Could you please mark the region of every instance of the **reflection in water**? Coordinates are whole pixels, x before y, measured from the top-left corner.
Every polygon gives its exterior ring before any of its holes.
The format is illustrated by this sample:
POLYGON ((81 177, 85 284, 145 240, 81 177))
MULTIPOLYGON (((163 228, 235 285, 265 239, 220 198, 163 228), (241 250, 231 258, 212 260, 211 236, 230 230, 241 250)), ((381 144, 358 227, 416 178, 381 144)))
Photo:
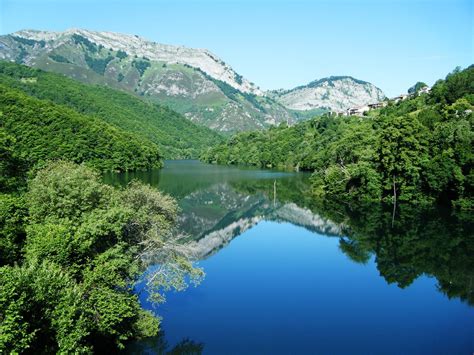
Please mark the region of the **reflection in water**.
POLYGON ((138 341, 128 345, 126 351, 128 354, 135 355, 202 355, 204 348, 204 343, 195 342, 186 338, 182 340, 172 347, 170 347, 165 337, 165 332, 161 331, 158 336, 138 341))
POLYGON ((201 260, 213 254, 229 243, 234 238, 251 228, 263 220, 289 223, 300 226, 312 231, 331 236, 340 235, 341 227, 304 206, 310 201, 310 192, 309 175, 301 173, 289 173, 251 168, 224 167, 192 161, 169 161, 164 170, 107 175, 106 182, 118 185, 124 185, 135 178, 158 187, 165 192, 177 198, 181 211, 178 221, 178 231, 188 236, 187 240, 196 260, 201 260))
POLYGON ((396 218, 392 226, 392 211, 390 206, 373 205, 367 206, 334 206, 326 206, 326 215, 333 220, 345 226, 343 233, 345 237, 341 238, 340 245, 341 250, 353 260, 357 262, 367 262, 372 254, 376 257, 377 268, 388 283, 395 283, 401 288, 405 288, 421 275, 429 275, 437 278, 439 290, 449 298, 457 297, 474 307, 474 225, 472 217, 452 214, 448 211, 440 208, 422 209, 402 205, 398 208, 396 218))
POLYGON ((340 236, 340 250, 357 263, 366 263, 373 254, 379 271, 388 283, 395 283, 402 288, 406 287, 423 273, 437 278, 440 291, 450 297, 458 297, 474 306, 474 225, 472 217, 455 215, 450 211, 439 208, 423 209, 406 206, 398 206, 395 221, 392 221, 392 207, 380 205, 353 205, 318 202, 311 197, 309 175, 248 168, 227 167, 205 164, 195 161, 169 161, 163 170, 108 175, 106 181, 121 186, 136 178, 156 186, 178 199, 181 210, 178 225, 178 230, 188 236, 189 246, 197 261, 208 257, 224 247, 233 239, 262 221, 287 222, 327 236, 340 236))
MULTIPOLYGON (((392 221, 392 207, 380 205, 353 205, 316 201, 312 198, 308 174, 285 173, 247 168, 223 167, 195 162, 177 162, 167 162, 165 169, 157 171, 105 176, 109 183, 122 185, 133 179, 139 179, 159 188, 177 199, 181 210, 178 226, 179 232, 187 235, 188 246, 196 260, 206 260, 230 243, 234 238, 251 229, 262 221, 283 222, 302 227, 314 234, 315 238, 322 235, 338 240, 339 250, 355 263, 364 264, 374 263, 381 277, 389 284, 395 284, 400 288, 406 288, 422 275, 436 278, 438 290, 449 298, 458 298, 470 306, 474 306, 474 244, 473 221, 471 216, 455 215, 450 211, 439 208, 423 209, 398 206, 395 220, 392 221)), ((140 353, 176 354, 198 354, 205 350, 204 344, 185 339, 170 349, 162 336, 138 343, 140 353)))

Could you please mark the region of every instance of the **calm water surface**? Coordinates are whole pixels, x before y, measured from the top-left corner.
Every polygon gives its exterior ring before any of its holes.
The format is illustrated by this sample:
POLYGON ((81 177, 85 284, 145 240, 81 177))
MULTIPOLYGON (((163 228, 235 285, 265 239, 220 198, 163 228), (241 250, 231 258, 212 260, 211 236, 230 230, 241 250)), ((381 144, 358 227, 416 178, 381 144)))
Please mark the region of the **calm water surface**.
POLYGON ((155 307, 147 301, 147 292, 137 287, 143 307, 157 312, 162 318, 163 336, 133 344, 126 350, 131 353, 225 354, 473 354, 474 348, 474 248, 472 216, 452 216, 445 211, 398 210, 393 222, 391 209, 380 206, 345 206, 317 203, 309 198, 309 175, 233 167, 212 166, 194 161, 167 161, 164 169, 150 172, 109 176, 109 183, 124 184, 132 179, 139 179, 161 189, 177 199, 181 208, 179 230, 187 234, 197 257, 197 263, 207 274, 202 283, 183 292, 168 292, 166 303, 155 307))

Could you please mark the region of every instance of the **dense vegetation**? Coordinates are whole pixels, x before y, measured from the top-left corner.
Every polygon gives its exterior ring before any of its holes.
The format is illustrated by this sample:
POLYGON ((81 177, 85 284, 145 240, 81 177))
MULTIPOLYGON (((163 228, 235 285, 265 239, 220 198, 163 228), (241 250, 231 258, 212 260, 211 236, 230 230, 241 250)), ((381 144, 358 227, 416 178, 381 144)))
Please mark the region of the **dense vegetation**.
POLYGON ((462 71, 458 69, 434 85, 430 94, 413 96, 407 100, 396 103, 390 102, 387 107, 372 111, 365 117, 339 117, 326 115, 289 127, 282 125, 266 131, 240 133, 227 142, 210 149, 200 157, 205 161, 226 164, 249 164, 259 166, 313 171, 313 190, 316 195, 346 200, 377 201, 406 201, 424 203, 452 201, 458 206, 468 209, 474 208, 473 192, 474 188, 474 153, 472 149, 474 136, 474 66, 462 71))
POLYGON ((65 106, 81 114, 84 119, 94 120, 94 124, 100 121, 104 121, 122 131, 124 130, 142 139, 143 145, 152 146, 150 141, 158 145, 160 151, 165 158, 184 158, 197 157, 201 150, 211 145, 221 142, 222 138, 216 133, 207 128, 196 125, 179 114, 164 106, 148 103, 132 95, 105 87, 88 85, 80 83, 57 74, 49 73, 23 66, 5 62, 0 62, 0 84, 16 89, 28 95, 60 105, 62 110, 65 106))
POLYGON ((46 44, 47 43, 43 40, 38 41, 36 40, 20 37, 16 36, 12 36, 14 40, 22 44, 32 46, 38 45, 42 47, 44 47, 46 44))
MULTIPOLYGON (((170 244, 177 211, 176 201, 149 187, 136 183, 119 190, 103 184, 99 175, 84 166, 58 161, 38 171, 35 177, 29 181, 26 193, 22 193, 21 183, 16 185, 17 190, 0 196, 0 352, 65 353, 88 353, 122 348, 127 340, 156 335, 159 328, 159 321, 152 313, 142 310, 132 288, 145 266, 142 256, 146 252, 161 255, 161 266, 172 265, 173 274, 169 277, 154 277, 153 287, 184 287, 186 274, 198 279, 201 274, 170 244)), ((15 172, 9 169, 11 162, 2 168, 2 177, 15 178, 15 172)), ((2 191, 12 190, 11 180, 9 185, 2 184, 2 191)), ((16 159, 11 151, 2 155, 10 159, 16 159)))
POLYGON ((142 59, 144 60, 133 60, 132 62, 132 66, 136 68, 138 71, 140 75, 140 77, 143 76, 143 75, 147 68, 149 68, 151 65, 149 60, 145 58, 142 59))
POLYGON ((68 59, 61 55, 57 54, 50 54, 49 57, 53 60, 60 63, 70 63, 70 61, 68 59))
POLYGON ((110 55, 104 58, 95 58, 90 56, 86 54, 85 56, 85 60, 90 69, 91 69, 95 72, 100 75, 103 75, 108 64, 108 63, 114 59, 114 57, 110 55))
MULTIPOLYGON (((167 119, 158 109, 177 115, 171 111, 146 104, 126 94, 76 83, 60 76, 12 64, 0 63, 0 353, 88 353, 121 349, 128 340, 156 335, 159 329, 159 319, 141 308, 132 287, 144 271, 152 254, 161 267, 148 275, 147 283, 154 301, 163 301, 162 289, 183 289, 189 281, 197 282, 202 277, 202 271, 193 268, 186 254, 186 248, 174 237, 177 206, 174 200, 147 186, 132 182, 126 188, 116 189, 102 183, 102 177, 92 167, 101 170, 136 170, 162 166, 158 145, 140 135, 140 130, 130 133, 121 127, 108 122, 115 110, 122 109, 116 116, 123 120, 130 111, 139 116, 145 106, 150 114, 143 119, 167 119)), ((189 131, 200 131, 189 122, 189 131)), ((133 115, 127 123, 132 124, 133 115)))
POLYGON ((78 163, 83 162, 103 170, 122 170, 145 169, 161 166, 161 155, 155 144, 123 131, 93 116, 81 114, 63 105, 57 105, 47 100, 40 100, 26 95, 19 91, 0 84, 0 129, 2 134, 10 136, 9 144, 20 158, 30 167, 52 159, 67 159, 78 163))
POLYGON ((77 44, 79 44, 83 46, 93 53, 97 52, 99 49, 97 45, 86 38, 82 36, 77 34, 73 34, 72 37, 73 41, 77 44))

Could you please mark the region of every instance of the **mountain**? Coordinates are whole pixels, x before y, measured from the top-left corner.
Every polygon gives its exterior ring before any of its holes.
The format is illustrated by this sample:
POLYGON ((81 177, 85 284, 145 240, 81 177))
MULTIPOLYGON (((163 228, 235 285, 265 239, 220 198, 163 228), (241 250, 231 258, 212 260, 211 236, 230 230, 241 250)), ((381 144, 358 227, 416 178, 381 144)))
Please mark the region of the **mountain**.
POLYGON ((315 116, 330 110, 339 111, 380 101, 385 97, 382 91, 370 83, 347 76, 334 76, 314 81, 306 85, 289 90, 280 90, 265 92, 236 72, 221 59, 206 49, 196 49, 152 42, 135 35, 101 32, 78 29, 72 29, 62 32, 24 30, 8 35, 0 36, 0 59, 12 61, 45 70, 64 74, 81 82, 105 85, 131 93, 151 102, 165 104, 192 121, 224 133, 262 129, 284 122, 289 123, 315 116))
MULTIPOLYGON (((196 125, 177 113, 166 107, 144 101, 133 95, 103 86, 87 85, 58 74, 51 73, 21 65, 5 62, 0 62, 0 84, 13 89, 18 90, 29 96, 67 108, 78 113, 92 122, 100 121, 112 126, 117 130, 131 134, 145 144, 151 144, 155 150, 159 148, 160 156, 167 159, 196 157, 205 148, 222 141, 222 137, 215 132, 205 127, 196 125)), ((133 159, 132 150, 128 154, 133 159)), ((25 120, 30 118, 25 115, 25 120)), ((60 126, 55 129, 64 128, 60 126)))
POLYGON ((26 30, 0 37, 0 59, 13 61, 45 70, 63 74, 86 83, 103 84, 133 93, 156 103, 164 103, 193 121, 222 132, 232 132, 244 130, 260 129, 282 122, 289 122, 293 120, 293 115, 279 103, 267 96, 256 86, 237 73, 225 62, 207 50, 168 45, 151 42, 137 36, 105 32, 72 29, 64 32, 53 32, 26 30))
POLYGON ((385 98, 384 92, 372 84, 349 76, 332 76, 330 77, 316 80, 306 85, 297 87, 290 90, 282 90, 272 91, 271 96, 287 108, 299 112, 319 112, 322 110, 327 110, 341 112, 353 107, 358 107, 381 101, 385 98))

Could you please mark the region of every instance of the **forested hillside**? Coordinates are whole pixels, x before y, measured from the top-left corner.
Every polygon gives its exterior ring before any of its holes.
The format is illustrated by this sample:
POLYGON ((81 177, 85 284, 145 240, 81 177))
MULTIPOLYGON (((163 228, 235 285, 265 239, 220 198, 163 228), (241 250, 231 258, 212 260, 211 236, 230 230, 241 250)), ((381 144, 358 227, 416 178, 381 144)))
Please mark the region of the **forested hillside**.
POLYGON ((10 88, 14 88, 28 95, 69 108, 96 122, 102 121, 114 126, 120 130, 134 134, 145 142, 154 142, 159 148, 163 158, 182 158, 197 157, 202 149, 222 141, 221 136, 207 128, 196 125, 179 114, 164 106, 147 103, 132 95, 106 87, 83 84, 58 74, 50 73, 16 64, 4 62, 0 62, 0 83, 10 88))
POLYGON ((42 100, 31 97, 19 91, 6 86, 2 83, 0 87, 0 133, 16 156, 29 168, 52 159, 66 159, 79 163, 85 162, 89 165, 102 170, 123 170, 146 169, 162 166, 162 157, 156 144, 123 131, 93 116, 79 113, 65 106, 55 104, 48 100, 42 100))
MULTIPOLYGON (((160 301, 162 289, 183 289, 192 278, 197 282, 202 275, 169 240, 176 240, 174 233, 177 211, 176 201, 150 187, 137 183, 129 184, 125 189, 115 189, 103 183, 99 170, 139 170, 162 166, 162 156, 159 147, 144 135, 146 128, 153 126, 165 143, 182 132, 192 134, 181 147, 178 142, 169 146, 162 143, 163 149, 181 154, 196 153, 199 146, 192 145, 193 133, 206 135, 209 130, 199 128, 188 122, 180 126, 181 117, 168 109, 144 104, 126 94, 107 89, 78 84, 66 78, 17 65, 0 63, 0 353, 92 353, 122 349, 127 340, 157 335, 159 328, 159 318, 141 307, 132 287, 145 269, 145 253, 160 252, 162 268, 173 268, 173 275, 165 279, 156 277, 149 284, 150 291, 160 301), (155 121, 146 127, 146 120, 155 121), (173 127, 174 116, 179 120, 173 127)), ((219 137, 213 133, 208 137, 219 137)))
POLYGON ((265 131, 238 134, 225 143, 208 150, 201 156, 204 161, 225 164, 249 164, 259 166, 313 171, 313 186, 315 195, 337 198, 376 201, 382 200, 389 201, 395 200, 425 203, 452 201, 457 205, 468 209, 473 208, 474 173, 473 169, 474 159, 473 145, 474 133, 474 66, 461 70, 457 69, 434 85, 430 94, 423 94, 398 103, 391 102, 387 107, 369 112, 365 117, 322 116, 290 127, 284 125, 265 131))

